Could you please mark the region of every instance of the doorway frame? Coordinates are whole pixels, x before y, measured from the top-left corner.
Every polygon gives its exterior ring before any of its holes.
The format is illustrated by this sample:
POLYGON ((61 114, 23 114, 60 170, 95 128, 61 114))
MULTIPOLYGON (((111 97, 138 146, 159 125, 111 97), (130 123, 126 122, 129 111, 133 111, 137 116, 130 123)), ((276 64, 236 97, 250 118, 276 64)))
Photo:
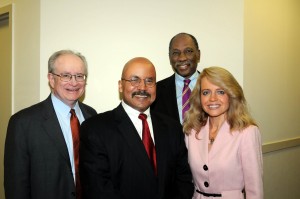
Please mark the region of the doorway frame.
POLYGON ((0 155, 0 184, 3 186, 0 186, 0 198, 5 198, 4 189, 4 166, 3 162, 4 158, 4 148, 6 135, 6 131, 9 119, 13 112, 14 98, 13 91, 14 85, 14 81, 13 79, 14 75, 13 70, 14 72, 13 49, 13 4, 11 4, 0 7, 0 23, 5 22, 4 23, 8 22, 8 29, 5 25, 5 31, 8 31, 8 33, 5 33, 5 39, 7 42, 4 47, 5 51, 3 55, 7 57, 7 61, 5 58, 4 64, 0 67, 4 67, 5 73, 2 75, 5 77, 1 83, 5 88, 0 87, 3 91, 2 98, 5 100, 0 103, 5 107, 1 107, 0 126, 0 148, 1 146, 0 155))

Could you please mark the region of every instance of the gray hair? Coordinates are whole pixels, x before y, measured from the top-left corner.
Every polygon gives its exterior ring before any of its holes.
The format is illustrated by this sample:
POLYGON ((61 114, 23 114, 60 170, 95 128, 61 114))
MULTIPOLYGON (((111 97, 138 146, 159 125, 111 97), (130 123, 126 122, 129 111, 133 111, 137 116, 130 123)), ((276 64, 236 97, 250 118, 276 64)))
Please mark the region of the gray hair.
POLYGON ((83 61, 84 65, 84 69, 86 76, 88 72, 88 66, 85 56, 84 57, 81 53, 70 50, 61 50, 59 51, 58 51, 52 54, 48 61, 48 73, 50 73, 54 72, 55 68, 55 62, 59 56, 60 57, 62 55, 71 54, 69 55, 74 55, 78 57, 83 61))

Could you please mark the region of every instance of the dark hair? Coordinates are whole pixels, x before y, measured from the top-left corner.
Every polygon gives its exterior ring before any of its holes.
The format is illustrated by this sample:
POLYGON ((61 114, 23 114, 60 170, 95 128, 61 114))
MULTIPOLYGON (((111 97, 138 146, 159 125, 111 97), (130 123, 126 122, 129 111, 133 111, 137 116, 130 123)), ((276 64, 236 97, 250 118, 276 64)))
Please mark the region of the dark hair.
POLYGON ((173 42, 173 41, 177 36, 182 35, 186 35, 192 38, 193 41, 198 51, 199 49, 198 43, 196 39, 193 35, 187 33, 181 32, 183 33, 179 33, 173 37, 170 41, 169 46, 169 52, 171 50, 171 46, 173 42))

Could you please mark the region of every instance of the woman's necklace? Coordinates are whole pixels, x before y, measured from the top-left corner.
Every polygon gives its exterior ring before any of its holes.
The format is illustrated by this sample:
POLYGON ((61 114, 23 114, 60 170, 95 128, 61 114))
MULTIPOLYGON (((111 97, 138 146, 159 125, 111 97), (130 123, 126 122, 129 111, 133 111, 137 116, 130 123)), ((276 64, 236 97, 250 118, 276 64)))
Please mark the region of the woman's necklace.
POLYGON ((215 125, 214 129, 213 126, 213 125, 214 124, 210 123, 209 138, 210 143, 208 144, 212 145, 214 142, 218 134, 219 128, 223 125, 224 121, 223 120, 220 124, 220 120, 217 124, 218 124, 220 125, 215 125))
POLYGON ((209 137, 210 143, 211 144, 213 144, 215 140, 215 137, 209 137))
POLYGON ((215 131, 213 132, 215 133, 211 132, 209 134, 209 139, 211 146, 213 144, 218 133, 219 128, 215 131))

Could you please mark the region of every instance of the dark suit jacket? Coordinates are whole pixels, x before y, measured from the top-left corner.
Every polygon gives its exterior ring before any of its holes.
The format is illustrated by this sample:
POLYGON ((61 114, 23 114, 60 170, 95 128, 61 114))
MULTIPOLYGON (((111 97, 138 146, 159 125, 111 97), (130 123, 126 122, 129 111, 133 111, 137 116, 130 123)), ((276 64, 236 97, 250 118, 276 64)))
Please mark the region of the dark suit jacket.
POLYGON ((184 136, 181 125, 173 119, 159 113, 151 112, 157 158, 157 162, 158 176, 155 176, 141 139, 136 129, 123 107, 120 104, 116 109, 103 113, 97 115, 83 122, 81 129, 82 135, 80 149, 80 171, 83 190, 85 198, 92 199, 100 198, 111 199, 169 199, 178 198, 183 199, 192 197, 194 188, 192 182, 192 178, 187 159, 187 151, 184 141, 184 136))
POLYGON ((158 82, 157 81, 156 99, 152 105, 151 106, 151 110, 162 113, 171 117, 180 122, 180 118, 179 117, 177 101, 176 96, 175 73, 173 75, 169 77, 158 82))
MULTIPOLYGON (((56 115, 50 95, 46 100, 20 111, 11 117, 9 123, 6 137, 4 161, 4 182, 6 199, 75 199, 75 188, 68 151, 59 122, 56 115)), ((79 103, 80 108, 85 118, 96 115, 96 111, 83 103, 79 103)))

